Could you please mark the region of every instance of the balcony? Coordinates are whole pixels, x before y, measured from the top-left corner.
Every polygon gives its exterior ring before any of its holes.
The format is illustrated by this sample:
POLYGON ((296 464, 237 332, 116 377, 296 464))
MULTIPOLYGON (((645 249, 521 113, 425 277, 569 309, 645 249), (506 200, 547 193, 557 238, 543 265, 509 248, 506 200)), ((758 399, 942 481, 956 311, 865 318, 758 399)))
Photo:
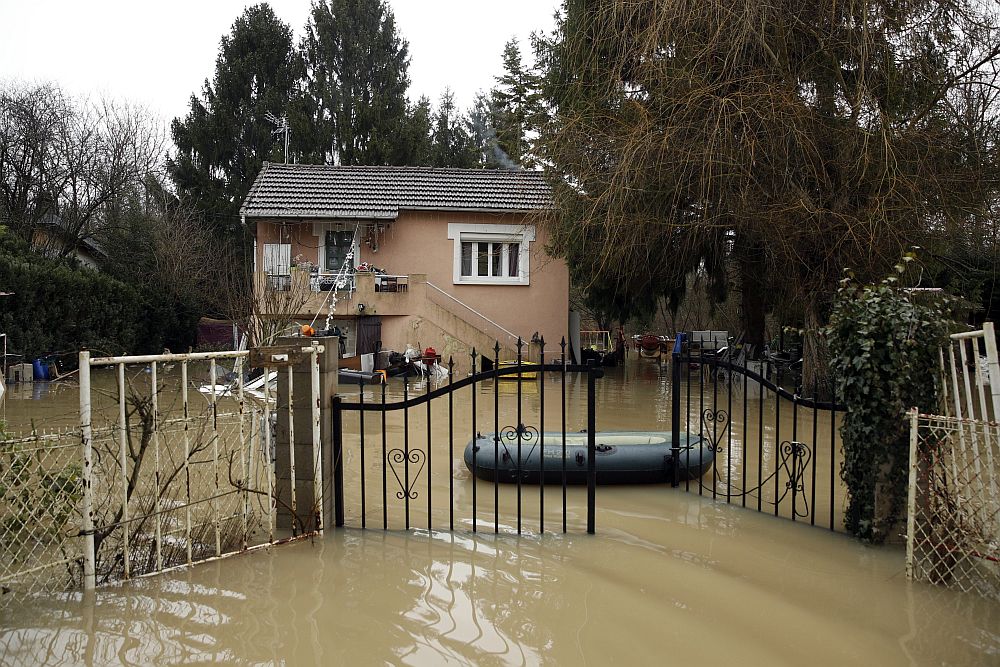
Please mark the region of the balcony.
POLYGON ((288 274, 259 274, 256 282, 262 313, 268 315, 279 315, 292 312, 297 316, 314 315, 328 310, 331 299, 330 292, 336 292, 337 312, 344 316, 356 315, 358 304, 365 304, 365 313, 373 315, 406 315, 419 314, 418 304, 423 301, 426 278, 423 274, 407 275, 389 275, 361 272, 341 277, 342 283, 338 289, 338 277, 336 273, 299 271, 294 269, 288 274))

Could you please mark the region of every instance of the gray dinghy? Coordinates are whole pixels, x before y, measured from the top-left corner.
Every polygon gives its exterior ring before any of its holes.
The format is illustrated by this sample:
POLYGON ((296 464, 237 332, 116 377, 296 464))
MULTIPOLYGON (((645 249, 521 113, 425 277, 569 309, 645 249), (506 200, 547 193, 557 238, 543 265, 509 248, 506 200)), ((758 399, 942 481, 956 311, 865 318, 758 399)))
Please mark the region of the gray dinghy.
MULTIPOLYGON (((521 429, 520 462, 518 467, 518 430, 513 428, 502 431, 498 439, 494 433, 481 434, 466 446, 464 456, 465 465, 477 478, 512 483, 517 482, 519 469, 522 483, 538 484, 542 473, 542 453, 544 453, 544 484, 560 484, 563 477, 563 434, 559 432, 539 433, 530 427, 521 429)), ((597 432, 596 437, 597 484, 642 484, 670 482, 673 476, 672 434, 668 432, 597 432)), ((698 479, 711 468, 715 453, 710 443, 697 435, 680 432, 680 480, 698 479)), ((587 484, 587 433, 567 433, 565 439, 566 480, 568 484, 587 484)))

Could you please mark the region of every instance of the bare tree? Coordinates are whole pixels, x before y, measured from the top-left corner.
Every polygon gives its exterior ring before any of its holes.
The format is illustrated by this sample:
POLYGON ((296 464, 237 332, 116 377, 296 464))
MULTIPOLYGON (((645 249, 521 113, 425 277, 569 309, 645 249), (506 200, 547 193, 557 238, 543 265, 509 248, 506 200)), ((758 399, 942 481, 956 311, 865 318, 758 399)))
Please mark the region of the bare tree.
POLYGON ((0 221, 26 240, 31 240, 35 229, 44 221, 60 226, 59 233, 50 237, 49 251, 62 256, 72 254, 82 242, 102 236, 117 225, 127 200, 141 192, 147 176, 160 174, 164 164, 166 140, 165 128, 143 107, 104 99, 95 101, 69 98, 56 84, 0 84, 0 221))

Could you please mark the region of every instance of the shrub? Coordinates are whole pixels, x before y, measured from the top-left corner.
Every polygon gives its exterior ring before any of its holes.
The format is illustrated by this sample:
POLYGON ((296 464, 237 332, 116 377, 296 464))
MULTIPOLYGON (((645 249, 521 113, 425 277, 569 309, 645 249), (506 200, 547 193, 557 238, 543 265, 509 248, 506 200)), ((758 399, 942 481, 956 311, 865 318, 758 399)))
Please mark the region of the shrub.
POLYGON ((885 540, 903 510, 907 484, 909 437, 905 411, 914 406, 926 411, 937 408, 941 381, 938 368, 938 352, 953 325, 946 298, 918 299, 898 286, 899 279, 912 255, 908 255, 892 276, 875 285, 857 285, 851 277, 842 281, 826 332, 832 353, 831 366, 837 385, 837 393, 847 408, 841 427, 843 454, 841 474, 849 495, 844 527, 860 538, 877 543, 885 540))

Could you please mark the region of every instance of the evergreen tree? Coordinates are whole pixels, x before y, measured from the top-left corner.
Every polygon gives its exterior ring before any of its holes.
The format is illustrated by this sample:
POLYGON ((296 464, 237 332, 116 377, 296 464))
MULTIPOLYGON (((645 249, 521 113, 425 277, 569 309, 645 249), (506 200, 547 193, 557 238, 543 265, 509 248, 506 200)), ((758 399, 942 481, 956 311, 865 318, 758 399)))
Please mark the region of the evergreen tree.
MULTIPOLYGON (((966 224, 986 211, 996 192, 995 141, 980 129, 993 112, 968 113, 970 109, 996 109, 980 101, 995 98, 989 66, 1000 52, 1000 27, 991 9, 974 2, 863 0, 852 2, 787 0, 734 6, 726 0, 565 1, 561 25, 546 55, 546 92, 556 116, 541 136, 544 156, 557 179, 554 248, 568 258, 573 271, 626 310, 665 294, 677 294, 694 268, 710 273, 724 287, 728 274, 737 276, 749 335, 761 335, 766 296, 796 305, 806 329, 818 329, 844 267, 853 267, 863 281, 882 275, 911 243, 921 244, 931 230, 966 224)), ((814 338, 806 338, 806 367, 818 368, 814 338)))
POLYGON ((530 169, 537 163, 531 152, 530 134, 535 130, 542 106, 540 75, 524 65, 518 40, 512 39, 505 44, 503 55, 504 74, 496 78, 498 85, 491 90, 489 110, 498 146, 513 162, 530 169))
POLYGON ((479 158, 468 128, 468 120, 459 113, 455 105, 453 92, 447 87, 442 95, 433 119, 432 166, 441 167, 471 168, 480 166, 479 158))
POLYGON ((314 0, 301 47, 305 76, 292 138, 303 162, 355 165, 405 164, 411 161, 404 138, 407 132, 408 44, 397 32, 394 16, 384 0, 314 0))
POLYGON ((426 96, 421 96, 416 104, 408 105, 405 130, 400 149, 408 158, 400 162, 413 166, 433 166, 433 133, 432 110, 430 99, 426 96))
POLYGON ((191 95, 188 116, 172 120, 171 130, 177 149, 176 156, 168 161, 168 171, 180 194, 187 196, 196 208, 218 230, 235 230, 238 226, 238 210, 264 160, 283 160, 283 144, 273 135, 274 125, 266 119, 267 112, 279 117, 287 113, 290 99, 299 76, 290 27, 278 19, 269 5, 265 3, 247 8, 233 25, 230 34, 222 37, 213 80, 205 80, 201 97, 191 95))

